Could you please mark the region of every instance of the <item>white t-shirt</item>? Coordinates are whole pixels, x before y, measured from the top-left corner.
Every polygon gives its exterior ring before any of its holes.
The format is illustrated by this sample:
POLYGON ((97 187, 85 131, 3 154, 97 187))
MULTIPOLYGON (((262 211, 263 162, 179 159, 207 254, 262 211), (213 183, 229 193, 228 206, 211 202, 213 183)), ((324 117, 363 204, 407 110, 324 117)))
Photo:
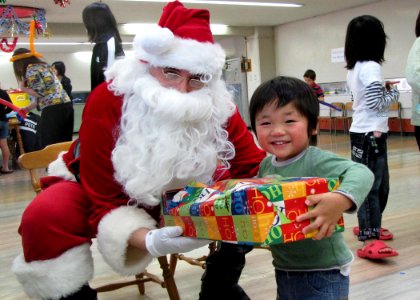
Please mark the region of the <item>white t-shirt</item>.
POLYGON ((353 96, 353 118, 350 130, 350 132, 363 133, 377 131, 388 133, 388 115, 387 110, 376 110, 370 109, 367 105, 366 97, 367 87, 374 82, 379 82, 383 85, 384 80, 382 74, 381 65, 373 61, 368 61, 366 62, 357 62, 354 68, 348 71, 347 78, 347 84, 353 96))

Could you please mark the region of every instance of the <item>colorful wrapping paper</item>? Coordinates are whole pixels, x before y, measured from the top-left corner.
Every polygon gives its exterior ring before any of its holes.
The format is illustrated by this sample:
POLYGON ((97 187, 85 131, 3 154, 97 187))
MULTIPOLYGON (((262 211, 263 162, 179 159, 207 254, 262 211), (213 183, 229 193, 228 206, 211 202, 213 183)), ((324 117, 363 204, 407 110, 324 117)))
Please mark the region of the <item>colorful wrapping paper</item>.
MULTIPOLYGON (((339 184, 338 179, 316 178, 289 178, 271 177, 269 178, 247 179, 235 179, 220 181, 210 186, 197 182, 193 182, 181 190, 165 192, 162 199, 163 226, 171 226, 178 225, 183 227, 185 236, 212 240, 234 242, 242 244, 250 244, 264 246, 272 244, 287 243, 313 237, 316 232, 304 235, 301 230, 311 223, 312 219, 299 223, 294 221, 297 216, 304 213, 313 208, 305 205, 306 196, 324 193, 335 190, 339 184)), ((342 217, 336 225, 336 231, 344 231, 344 222, 342 217)))

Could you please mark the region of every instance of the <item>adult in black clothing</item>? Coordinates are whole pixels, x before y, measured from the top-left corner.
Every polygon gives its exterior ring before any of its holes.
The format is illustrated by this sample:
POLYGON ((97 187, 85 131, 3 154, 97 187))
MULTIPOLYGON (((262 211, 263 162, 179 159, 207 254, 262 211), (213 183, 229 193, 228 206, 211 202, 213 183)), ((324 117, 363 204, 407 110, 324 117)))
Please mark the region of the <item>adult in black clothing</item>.
POLYGON ((83 11, 83 22, 87 30, 89 41, 95 43, 92 55, 90 73, 91 71, 91 90, 93 90, 96 86, 105 81, 104 71, 111 66, 116 59, 125 55, 122 46, 122 40, 119 33, 114 15, 107 4, 100 2, 95 2, 86 6, 83 11))
MULTIPOLYGON (((2 155, 2 166, 0 170, 0 174, 6 174, 14 172, 9 169, 8 163, 10 157, 10 153, 7 142, 7 138, 9 133, 8 120, 6 117, 6 114, 10 109, 3 105, 0 105, 0 148, 2 155)), ((0 85, 0 98, 7 101, 12 102, 9 96, 5 90, 1 89, 0 85)))
POLYGON ((61 61, 57 61, 52 63, 53 71, 56 75, 60 81, 64 89, 71 100, 73 100, 72 91, 72 86, 70 78, 65 75, 66 68, 64 63, 61 61))

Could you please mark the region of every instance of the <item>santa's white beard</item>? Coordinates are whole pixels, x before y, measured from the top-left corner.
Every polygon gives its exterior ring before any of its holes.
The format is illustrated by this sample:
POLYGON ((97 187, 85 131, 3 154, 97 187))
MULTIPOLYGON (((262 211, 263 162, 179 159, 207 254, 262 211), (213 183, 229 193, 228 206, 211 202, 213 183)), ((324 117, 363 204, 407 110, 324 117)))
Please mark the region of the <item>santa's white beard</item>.
MULTIPOLYGON (((192 180, 210 182, 219 160, 226 162, 234 156, 234 147, 228 140, 228 135, 223 126, 233 113, 235 108, 231 97, 222 81, 218 80, 211 82, 209 87, 189 93, 181 93, 174 89, 163 88, 155 78, 145 72, 138 79, 133 81, 130 90, 121 90, 114 84, 110 86, 116 93, 124 94, 124 102, 119 136, 112 157, 116 179, 124 188, 127 194, 138 204, 155 205, 160 203, 159 197, 163 191, 180 185, 184 185, 192 180)), ((127 81, 123 85, 128 88, 127 81)))

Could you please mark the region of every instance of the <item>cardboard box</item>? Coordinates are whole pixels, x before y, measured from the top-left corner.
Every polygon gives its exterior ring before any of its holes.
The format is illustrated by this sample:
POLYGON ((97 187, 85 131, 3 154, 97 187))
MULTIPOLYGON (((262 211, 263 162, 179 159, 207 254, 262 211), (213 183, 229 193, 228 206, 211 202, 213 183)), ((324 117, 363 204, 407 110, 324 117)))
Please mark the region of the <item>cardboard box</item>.
MULTIPOLYGON (((270 178, 231 180, 220 181, 211 186, 207 186, 201 183, 193 182, 181 190, 166 192, 162 198, 163 226, 171 226, 178 225, 184 227, 184 236, 233 242, 263 246, 273 244, 294 242, 303 239, 312 237, 316 232, 304 235, 301 230, 311 223, 311 219, 300 223, 294 222, 297 216, 313 208, 305 205, 306 195, 311 195, 325 193, 336 189, 339 184, 338 179, 314 178, 286 178, 274 177, 270 178)), ((336 227, 336 231, 344 231, 344 225, 342 217, 336 227)))

